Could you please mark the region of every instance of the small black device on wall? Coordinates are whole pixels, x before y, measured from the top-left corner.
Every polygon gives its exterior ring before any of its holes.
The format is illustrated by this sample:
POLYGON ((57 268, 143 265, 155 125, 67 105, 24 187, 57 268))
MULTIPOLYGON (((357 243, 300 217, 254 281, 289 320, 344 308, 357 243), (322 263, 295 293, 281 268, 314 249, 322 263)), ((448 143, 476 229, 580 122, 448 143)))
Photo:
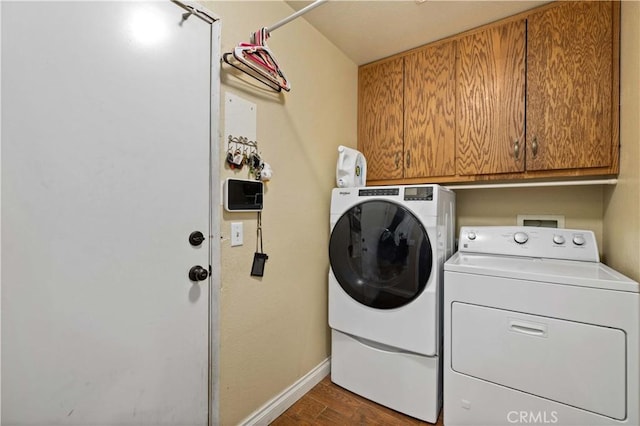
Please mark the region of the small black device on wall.
POLYGON ((250 275, 253 276, 261 277, 264 275, 264 271, 266 260, 268 259, 268 255, 265 253, 256 252, 254 255, 254 259, 253 261, 250 275))
POLYGON ((233 212, 254 212, 261 211, 263 207, 263 185, 262 181, 227 178, 224 184, 224 207, 226 211, 233 212))

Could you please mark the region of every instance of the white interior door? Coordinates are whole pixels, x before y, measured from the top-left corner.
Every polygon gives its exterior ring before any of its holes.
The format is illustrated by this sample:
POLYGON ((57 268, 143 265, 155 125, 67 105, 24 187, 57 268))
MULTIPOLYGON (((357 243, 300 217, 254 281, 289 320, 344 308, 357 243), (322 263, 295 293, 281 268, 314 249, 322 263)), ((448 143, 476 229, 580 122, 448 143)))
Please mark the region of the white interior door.
POLYGON ((183 19, 184 8, 170 2, 2 2, 2 121, 1 164, 2 178, 2 319, 2 424, 155 425, 204 425, 208 418, 209 280, 194 282, 187 275, 194 264, 209 268, 209 238, 196 248, 187 239, 194 230, 209 236, 211 77, 211 24, 195 16, 183 19))

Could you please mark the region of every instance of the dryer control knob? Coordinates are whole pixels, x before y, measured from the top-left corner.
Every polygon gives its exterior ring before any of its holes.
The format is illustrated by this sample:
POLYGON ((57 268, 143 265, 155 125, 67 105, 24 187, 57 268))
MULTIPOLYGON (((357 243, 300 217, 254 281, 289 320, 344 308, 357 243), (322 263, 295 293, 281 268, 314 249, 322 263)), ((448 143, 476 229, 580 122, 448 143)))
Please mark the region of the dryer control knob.
POLYGON ((467 237, 468 239, 473 241, 474 240, 476 239, 476 235, 475 232, 471 231, 472 232, 468 232, 467 237))
POLYGON ((565 238, 561 235, 554 235, 553 238, 553 242, 558 245, 561 245, 565 243, 565 238))
POLYGON ((573 238, 573 243, 576 245, 580 246, 584 245, 586 241, 584 237, 581 235, 575 235, 573 238))
POLYGON ((514 235, 514 241, 518 243, 519 244, 523 244, 527 242, 528 240, 528 235, 524 232, 516 232, 514 235))

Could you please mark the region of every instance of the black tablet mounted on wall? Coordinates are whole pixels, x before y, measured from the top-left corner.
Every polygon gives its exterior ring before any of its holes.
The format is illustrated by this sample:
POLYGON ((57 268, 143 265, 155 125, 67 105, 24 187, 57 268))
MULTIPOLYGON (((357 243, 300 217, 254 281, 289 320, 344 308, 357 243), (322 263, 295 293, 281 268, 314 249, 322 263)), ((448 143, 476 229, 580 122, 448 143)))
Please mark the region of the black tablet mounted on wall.
POLYGON ((261 211, 263 207, 263 182, 254 180, 245 180, 241 179, 227 178, 224 184, 224 209, 230 212, 254 212, 261 211))

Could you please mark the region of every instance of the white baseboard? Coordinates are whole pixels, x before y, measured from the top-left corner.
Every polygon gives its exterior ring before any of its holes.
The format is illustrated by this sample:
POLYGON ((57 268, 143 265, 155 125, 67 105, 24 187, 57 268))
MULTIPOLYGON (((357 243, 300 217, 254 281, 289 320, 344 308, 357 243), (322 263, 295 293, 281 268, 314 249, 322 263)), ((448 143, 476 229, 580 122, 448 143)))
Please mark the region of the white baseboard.
POLYGON ((324 378, 330 373, 330 356, 293 384, 253 413, 239 424, 243 426, 266 426, 274 420, 290 407, 324 378))

